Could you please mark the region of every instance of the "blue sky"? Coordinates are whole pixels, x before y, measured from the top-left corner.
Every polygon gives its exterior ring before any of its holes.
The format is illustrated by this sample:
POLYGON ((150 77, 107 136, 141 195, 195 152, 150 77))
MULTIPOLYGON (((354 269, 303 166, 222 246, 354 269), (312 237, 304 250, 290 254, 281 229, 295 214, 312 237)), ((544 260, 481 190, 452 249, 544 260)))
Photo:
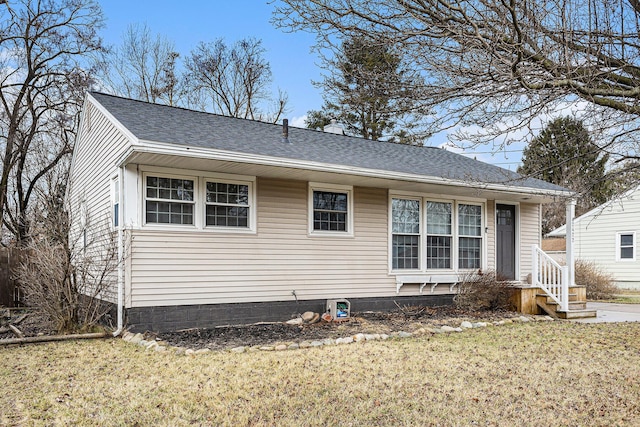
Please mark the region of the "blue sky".
POLYGON ((200 1, 184 0, 180 2, 164 0, 100 0, 106 20, 106 28, 101 32, 105 43, 112 46, 120 44, 122 35, 131 23, 147 24, 152 32, 162 34, 175 43, 177 51, 186 56, 201 40, 207 42, 223 37, 229 44, 243 38, 254 37, 261 40, 266 50, 265 56, 271 66, 273 78, 272 89, 273 93, 277 93, 278 88, 287 93, 289 98, 289 111, 287 115, 292 123, 299 122, 310 109, 319 109, 323 103, 320 90, 313 87, 311 80, 320 80, 321 74, 318 57, 309 51, 314 42, 314 35, 306 33, 291 34, 275 28, 270 22, 273 7, 264 0, 200 1))
MULTIPOLYGON (((223 37, 229 44, 246 37, 261 39, 266 50, 265 56, 272 69, 273 81, 271 90, 275 95, 279 89, 288 94, 289 101, 287 117, 293 126, 303 127, 305 114, 310 110, 319 109, 323 103, 321 91, 313 86, 312 81, 321 81, 322 71, 319 66, 320 58, 309 50, 316 40, 313 34, 300 32, 288 33, 274 27, 270 22, 273 6, 265 0, 211 0, 207 1, 185 0, 178 2, 166 0, 99 0, 106 19, 106 27, 101 33, 106 44, 112 46, 120 45, 122 35, 130 24, 147 24, 152 33, 162 34, 175 43, 177 51, 186 56, 201 41, 208 42, 223 37)), ((514 170, 518 165, 524 144, 508 147, 513 152, 502 152, 491 156, 492 147, 480 147, 475 153, 465 153, 480 160, 514 170)), ((446 134, 442 133, 431 138, 427 143, 438 146, 447 142, 446 134)))

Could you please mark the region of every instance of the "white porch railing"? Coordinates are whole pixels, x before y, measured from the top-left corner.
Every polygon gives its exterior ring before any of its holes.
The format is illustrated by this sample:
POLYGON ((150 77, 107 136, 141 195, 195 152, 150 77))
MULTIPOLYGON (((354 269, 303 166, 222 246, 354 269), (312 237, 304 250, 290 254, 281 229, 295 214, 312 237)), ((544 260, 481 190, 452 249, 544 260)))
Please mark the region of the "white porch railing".
POLYGON ((532 260, 532 284, 544 290, 546 294, 559 304, 562 311, 568 311, 569 301, 569 270, 567 266, 562 266, 540 249, 537 245, 533 245, 532 250, 533 255, 532 260))

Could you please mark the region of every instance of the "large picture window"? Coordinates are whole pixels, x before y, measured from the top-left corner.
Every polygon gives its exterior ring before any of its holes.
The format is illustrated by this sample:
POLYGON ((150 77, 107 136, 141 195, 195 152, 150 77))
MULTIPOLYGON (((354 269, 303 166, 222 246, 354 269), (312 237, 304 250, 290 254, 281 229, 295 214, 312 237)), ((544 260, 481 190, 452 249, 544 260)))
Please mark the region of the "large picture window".
POLYGON ((232 183, 216 182, 206 182, 206 226, 229 227, 248 228, 250 215, 249 198, 249 185, 232 183))
POLYGON ((419 269, 420 255, 420 201, 411 199, 392 199, 392 269, 419 269))
POLYGON ((157 176, 146 176, 146 223, 176 224, 183 225, 194 225, 194 179, 173 178, 157 176))
POLYGON ((484 254, 484 216, 483 204, 466 202, 431 200, 426 197, 395 196, 390 198, 390 266, 392 271, 413 270, 424 271, 467 270, 483 268, 484 254))

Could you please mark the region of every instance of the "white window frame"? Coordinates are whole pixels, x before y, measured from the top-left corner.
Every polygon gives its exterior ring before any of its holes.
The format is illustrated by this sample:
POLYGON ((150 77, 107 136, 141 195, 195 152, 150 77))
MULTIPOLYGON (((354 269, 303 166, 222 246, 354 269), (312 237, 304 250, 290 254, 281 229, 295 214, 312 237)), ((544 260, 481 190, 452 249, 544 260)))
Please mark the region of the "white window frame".
POLYGON ((198 177, 191 175, 183 175, 172 173, 152 172, 143 172, 142 206, 143 224, 147 227, 161 228, 174 227, 180 229, 196 228, 199 215, 198 210, 198 205, 197 201, 198 197, 198 177), (153 177, 171 179, 189 180, 193 181, 193 201, 163 199, 161 198, 147 198, 147 177, 153 177), (192 211, 193 219, 192 224, 163 223, 159 222, 147 222, 147 201, 160 201, 165 200, 170 203, 190 204, 194 207, 192 211))
POLYGON ((424 253, 424 271, 443 272, 449 272, 456 271, 457 261, 458 236, 457 229, 457 204, 455 200, 446 200, 429 197, 424 197, 422 202, 424 213, 423 217, 421 219, 424 223, 424 237, 423 241, 424 253), (451 247, 450 268, 428 268, 427 257, 428 230, 427 221, 427 214, 428 216, 427 205, 430 202, 446 204, 451 204, 451 234, 430 234, 434 236, 447 237, 451 237, 451 247))
POLYGON ((485 214, 483 207, 484 204, 464 201, 456 201, 455 205, 456 211, 456 216, 455 214, 457 229, 456 227, 457 241, 457 268, 455 269, 462 271, 470 271, 483 268, 484 262, 484 258, 487 256, 484 250, 484 246, 485 214), (469 235, 464 235, 460 233, 459 212, 459 205, 480 206, 480 232, 479 236, 469 235), (459 255, 460 249, 460 238, 470 238, 480 240, 480 253, 479 266, 471 268, 460 268, 460 259, 459 255))
POLYGON ((636 231, 626 231, 624 232, 616 232, 616 261, 621 262, 632 262, 636 261, 637 246, 636 243, 636 231), (621 253, 622 248, 630 246, 622 246, 621 241, 621 237, 624 235, 631 235, 633 241, 631 247, 633 251, 633 258, 622 258, 621 253))
POLYGON ((479 269, 486 270, 488 254, 486 229, 487 219, 487 200, 474 198, 443 199, 442 195, 430 194, 419 194, 402 191, 389 192, 388 201, 388 262, 389 274, 395 275, 424 273, 437 274, 465 273, 477 270, 476 268, 470 269, 459 268, 459 238, 464 236, 459 235, 459 227, 458 208, 460 204, 481 206, 481 242, 480 265, 479 269), (408 269, 393 269, 393 259, 392 205, 392 199, 419 199, 421 203, 420 244, 420 270, 408 269), (441 269, 427 268, 427 229, 426 225, 427 215, 427 202, 452 203, 452 219, 451 267, 441 269))
POLYGON ((389 208, 388 212, 389 218, 389 253, 390 267, 393 271, 404 272, 419 272, 423 270, 424 258, 426 259, 425 250, 425 239, 423 231, 424 224, 422 219, 424 214, 423 212, 424 208, 422 197, 399 195, 395 194, 390 196, 389 201, 389 208), (415 235, 412 233, 394 233, 393 228, 393 199, 402 200, 411 200, 418 201, 419 205, 419 217, 420 219, 418 237, 418 269, 393 269, 393 237, 395 234, 402 235, 415 235))
POLYGON ((144 165, 138 167, 140 179, 137 180, 137 201, 138 211, 136 216, 142 229, 164 231, 184 231, 218 233, 256 234, 257 226, 256 177, 252 176, 221 173, 215 173, 204 171, 177 169, 144 165), (152 176, 194 180, 194 225, 162 223, 146 223, 146 180, 147 176, 152 176), (206 182, 216 182, 249 185, 249 227, 206 226, 206 182))
POLYGON ((352 186, 318 183, 310 182, 308 188, 308 232, 309 236, 340 237, 354 237, 354 211, 353 190, 352 186), (347 210, 346 231, 319 230, 314 230, 314 199, 313 195, 315 191, 331 192, 336 193, 342 193, 347 194, 347 210))
POLYGON ((246 232, 255 233, 256 227, 256 219, 255 208, 256 204, 255 195, 255 178, 245 177, 239 180, 236 176, 225 174, 208 174, 202 177, 202 191, 200 197, 202 201, 202 228, 209 230, 213 230, 221 232, 246 232), (242 185, 246 185, 248 188, 248 216, 247 227, 222 226, 206 225, 206 209, 208 205, 217 205, 214 203, 208 203, 206 197, 207 183, 215 183, 242 185))

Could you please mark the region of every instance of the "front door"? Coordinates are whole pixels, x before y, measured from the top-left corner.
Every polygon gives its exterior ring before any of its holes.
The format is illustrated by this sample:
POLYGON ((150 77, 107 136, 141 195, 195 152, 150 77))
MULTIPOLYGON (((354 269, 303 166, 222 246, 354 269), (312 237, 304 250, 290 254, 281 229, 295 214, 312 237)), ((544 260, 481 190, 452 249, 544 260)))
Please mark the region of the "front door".
POLYGON ((515 280, 516 268, 515 258, 516 250, 515 246, 516 240, 516 216, 515 218, 516 210, 514 205, 506 205, 496 204, 496 261, 497 273, 501 278, 509 280, 515 280))

